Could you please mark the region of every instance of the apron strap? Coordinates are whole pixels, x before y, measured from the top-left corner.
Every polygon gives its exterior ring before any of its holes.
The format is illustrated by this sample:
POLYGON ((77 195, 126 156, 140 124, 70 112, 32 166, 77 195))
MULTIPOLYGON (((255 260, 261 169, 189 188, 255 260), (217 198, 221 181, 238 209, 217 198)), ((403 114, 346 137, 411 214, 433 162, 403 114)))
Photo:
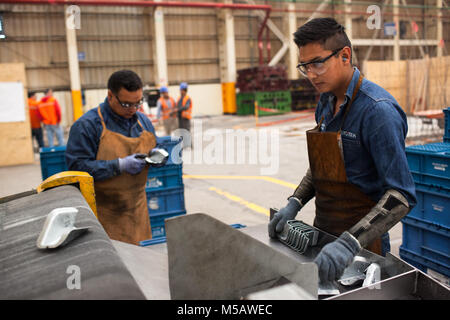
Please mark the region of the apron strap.
POLYGON ((353 91, 353 94, 349 104, 346 108, 339 130, 339 132, 341 132, 343 125, 348 114, 358 91, 359 91, 361 85, 364 77, 362 76, 364 75, 360 74, 357 85, 356 86, 353 91))
POLYGON ((101 120, 102 125, 104 130, 106 129, 106 127, 103 117, 101 113, 101 108, 99 105, 98 109, 98 113, 101 120))

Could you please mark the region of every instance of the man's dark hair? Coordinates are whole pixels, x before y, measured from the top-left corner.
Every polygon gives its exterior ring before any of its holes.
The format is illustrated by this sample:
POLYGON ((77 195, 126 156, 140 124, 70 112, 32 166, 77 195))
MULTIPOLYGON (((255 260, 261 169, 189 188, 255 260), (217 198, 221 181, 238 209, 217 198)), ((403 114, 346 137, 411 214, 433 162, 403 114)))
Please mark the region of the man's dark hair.
POLYGON ((134 72, 130 70, 121 70, 113 73, 110 77, 108 81, 108 89, 112 91, 113 94, 118 94, 118 93, 122 87, 128 91, 133 92, 143 88, 143 83, 139 76, 134 72))
POLYGON ((47 88, 46 90, 45 88, 44 94, 47 95, 48 94, 50 90, 53 90, 51 88, 47 88))
POLYGON ((30 98, 36 94, 37 93, 33 91, 29 91, 28 94, 28 98, 30 98))
POLYGON ((342 48, 346 46, 352 48, 351 42, 345 32, 345 28, 332 18, 316 18, 302 25, 294 34, 294 41, 299 48, 310 43, 320 43, 325 50, 331 50, 331 51, 342 48))

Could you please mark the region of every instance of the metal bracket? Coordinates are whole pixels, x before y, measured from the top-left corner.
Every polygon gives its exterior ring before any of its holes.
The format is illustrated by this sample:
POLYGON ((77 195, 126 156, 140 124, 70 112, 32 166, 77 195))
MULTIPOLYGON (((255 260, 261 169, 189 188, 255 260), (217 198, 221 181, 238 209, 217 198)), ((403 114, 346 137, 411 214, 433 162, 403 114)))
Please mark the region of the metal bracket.
POLYGON ((91 227, 77 228, 74 226, 75 220, 78 210, 73 207, 64 207, 62 208, 57 208, 53 210, 48 214, 42 230, 36 242, 37 247, 41 249, 55 248, 63 246, 87 231, 91 227))

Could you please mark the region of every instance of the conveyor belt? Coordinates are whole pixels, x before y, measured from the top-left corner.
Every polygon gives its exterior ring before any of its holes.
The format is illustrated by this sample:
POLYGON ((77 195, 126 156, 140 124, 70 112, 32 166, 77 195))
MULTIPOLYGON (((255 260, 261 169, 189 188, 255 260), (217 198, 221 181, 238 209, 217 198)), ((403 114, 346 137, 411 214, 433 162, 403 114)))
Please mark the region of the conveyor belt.
POLYGON ((92 212, 78 189, 73 186, 62 186, 41 193, 24 197, 0 204, 0 299, 146 299, 141 290, 118 255, 106 233, 92 212), (36 242, 47 215, 53 208, 70 207, 78 207, 79 211, 76 221, 77 226, 92 226, 87 233, 61 248, 50 250, 41 250, 36 247, 36 242), (67 283, 69 277, 74 273, 67 273, 69 266, 79 266, 81 289, 68 289, 67 283))

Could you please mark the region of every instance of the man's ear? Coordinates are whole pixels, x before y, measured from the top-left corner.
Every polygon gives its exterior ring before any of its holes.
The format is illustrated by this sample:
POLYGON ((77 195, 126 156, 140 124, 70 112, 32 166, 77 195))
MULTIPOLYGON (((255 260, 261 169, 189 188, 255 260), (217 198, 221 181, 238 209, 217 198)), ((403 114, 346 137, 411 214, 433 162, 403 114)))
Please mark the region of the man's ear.
POLYGON ((108 101, 111 105, 111 102, 113 95, 112 91, 108 89, 107 97, 108 99, 108 101))

